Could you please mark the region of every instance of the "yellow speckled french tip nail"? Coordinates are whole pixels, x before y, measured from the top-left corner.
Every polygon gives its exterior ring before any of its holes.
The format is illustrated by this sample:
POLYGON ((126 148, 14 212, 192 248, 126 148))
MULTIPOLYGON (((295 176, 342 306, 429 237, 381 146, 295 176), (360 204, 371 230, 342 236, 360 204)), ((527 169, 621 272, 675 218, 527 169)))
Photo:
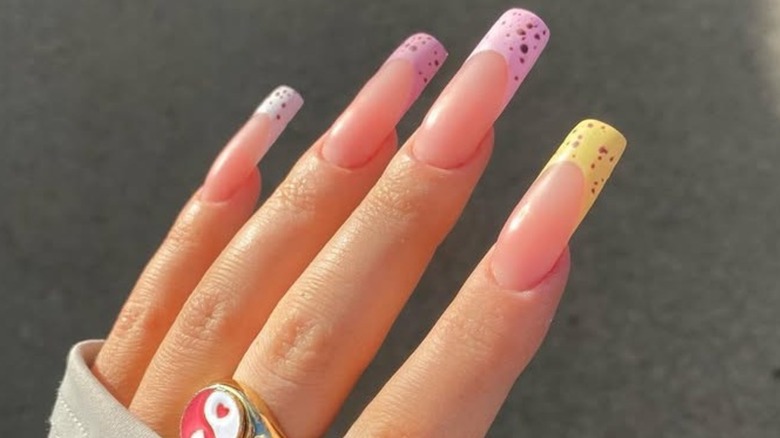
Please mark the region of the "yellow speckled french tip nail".
POLYGON ((611 126, 596 120, 586 120, 579 123, 567 136, 513 212, 500 235, 494 249, 491 265, 495 279, 502 287, 520 291, 527 290, 537 284, 552 268, 580 223, 592 206, 625 150, 626 140, 623 135, 611 126))
POLYGON ((627 140, 617 129, 603 122, 593 119, 587 119, 579 123, 568 135, 542 171, 540 177, 544 174, 546 170, 559 163, 569 162, 577 166, 582 172, 585 179, 584 194, 578 223, 583 220, 592 206, 621 157, 627 145, 627 140))

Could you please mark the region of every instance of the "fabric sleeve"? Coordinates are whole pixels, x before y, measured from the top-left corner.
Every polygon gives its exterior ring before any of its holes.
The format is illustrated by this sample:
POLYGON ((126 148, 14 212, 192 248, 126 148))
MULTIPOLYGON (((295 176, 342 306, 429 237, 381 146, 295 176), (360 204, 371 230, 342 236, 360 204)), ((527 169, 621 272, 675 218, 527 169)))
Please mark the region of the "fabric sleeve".
POLYGON ((103 438, 128 437, 159 438, 161 437, 135 417, 120 403, 116 400, 91 372, 90 367, 103 344, 103 341, 82 341, 73 347, 69 353, 65 372, 50 419, 49 438, 88 438, 99 437, 103 438))

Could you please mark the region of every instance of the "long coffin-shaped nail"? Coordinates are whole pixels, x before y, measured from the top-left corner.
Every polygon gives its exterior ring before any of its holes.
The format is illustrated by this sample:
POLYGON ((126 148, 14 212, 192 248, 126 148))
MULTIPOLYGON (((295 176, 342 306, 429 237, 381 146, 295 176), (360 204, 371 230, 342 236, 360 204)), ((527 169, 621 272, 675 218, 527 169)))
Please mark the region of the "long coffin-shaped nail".
POLYGON ((508 103, 532 68, 549 40, 549 30, 546 24, 532 12, 522 9, 512 9, 507 11, 500 17, 471 54, 469 60, 480 53, 493 51, 503 56, 507 63, 509 79, 507 83, 504 105, 508 103))
POLYGON ((413 84, 410 91, 405 111, 417 100, 429 82, 436 74, 448 56, 448 53, 445 48, 437 39, 430 35, 425 33, 417 33, 406 39, 386 60, 385 65, 389 64, 396 60, 404 60, 411 64, 414 75, 413 84))
POLYGON ((542 20, 531 12, 520 9, 513 9, 504 13, 488 32, 430 110, 417 133, 412 150, 415 158, 439 168, 452 168, 460 166, 472 156, 487 131, 494 123, 538 59, 549 38, 549 30, 542 20))
POLYGON ((302 106, 303 100, 299 93, 287 86, 280 86, 267 96, 247 122, 229 142, 216 159, 207 176, 200 194, 201 200, 208 202, 220 202, 229 199, 241 185, 252 170, 259 162, 302 106))
POLYGON ((499 285, 507 289, 522 291, 531 288, 544 278, 560 256, 572 235, 595 201, 626 147, 626 140, 618 131, 605 123, 594 120, 585 120, 577 125, 550 160, 513 212, 501 233, 495 246, 491 262, 492 272, 499 285))
POLYGON ((322 150, 322 156, 329 162, 343 168, 356 168, 366 163, 377 151, 382 142, 392 131, 408 109, 413 104, 442 65, 448 54, 443 45, 432 36, 424 33, 418 33, 405 40, 390 56, 359 93, 354 100, 336 122, 326 137, 322 150))

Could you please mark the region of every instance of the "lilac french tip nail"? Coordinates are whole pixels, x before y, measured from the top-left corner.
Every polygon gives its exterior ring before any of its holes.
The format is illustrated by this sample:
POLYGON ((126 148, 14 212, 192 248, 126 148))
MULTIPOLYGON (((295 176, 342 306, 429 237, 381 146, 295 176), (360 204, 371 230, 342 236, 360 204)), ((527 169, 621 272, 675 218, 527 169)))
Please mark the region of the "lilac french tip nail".
POLYGON ((550 32, 543 20, 533 13, 523 9, 515 8, 507 11, 497 20, 472 53, 469 58, 486 51, 493 51, 504 57, 507 63, 509 75, 506 93, 505 104, 510 100, 530 71, 548 42, 550 32))
POLYGON ((418 33, 411 36, 402 43, 388 58, 386 63, 397 59, 408 60, 413 66, 415 73, 415 78, 409 101, 409 106, 418 98, 424 89, 440 68, 446 59, 448 54, 442 43, 432 36, 425 33, 418 33))
POLYGON ((276 141, 286 126, 293 118, 303 105, 304 101, 300 94, 295 90, 288 86, 283 85, 278 87, 268 95, 262 103, 256 108, 255 114, 266 114, 271 120, 271 126, 269 131, 267 144, 271 145, 276 141))

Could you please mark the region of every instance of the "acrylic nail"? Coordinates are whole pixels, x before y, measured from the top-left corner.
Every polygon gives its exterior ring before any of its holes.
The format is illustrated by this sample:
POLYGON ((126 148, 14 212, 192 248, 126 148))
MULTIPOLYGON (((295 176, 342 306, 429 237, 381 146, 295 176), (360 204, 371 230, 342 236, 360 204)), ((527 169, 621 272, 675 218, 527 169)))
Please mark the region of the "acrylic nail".
POLYGON ((602 122, 595 120, 585 120, 575 127, 550 160, 513 212, 497 240, 491 260, 492 272, 499 285, 507 289, 522 291, 530 289, 545 277, 561 255, 572 235, 597 198, 620 158, 626 146, 626 140, 617 130, 602 122))
POLYGON ((302 97, 297 91, 290 87, 282 85, 276 88, 258 107, 255 112, 255 116, 260 115, 266 115, 271 121, 270 130, 267 141, 264 144, 264 148, 258 149, 257 163, 267 151, 276 141, 288 124, 302 107, 304 102, 302 97))
POLYGON ((485 52, 495 52, 501 55, 506 61, 508 68, 508 78, 504 102, 504 106, 509 102, 536 62, 549 40, 550 32, 543 20, 533 13, 523 9, 515 8, 507 11, 499 18, 470 55, 469 59, 485 52))
POLYGON ((455 168, 467 162, 475 153, 480 141, 499 116, 528 74, 543 50, 549 37, 549 31, 543 21, 531 12, 513 8, 502 15, 482 40, 430 110, 417 133, 412 150, 417 159, 439 168, 455 168))
POLYGON ((417 100, 425 88, 441 67, 448 55, 448 53, 445 48, 437 39, 430 35, 425 33, 417 33, 408 38, 389 56, 384 65, 389 64, 397 60, 403 60, 408 62, 413 68, 414 78, 407 104, 404 112, 417 100))
POLYGON ((200 194, 201 200, 208 202, 221 202, 230 198, 242 184, 251 171, 260 161, 298 111, 303 106, 303 100, 299 93, 287 86, 280 86, 267 96, 258 107, 253 115, 232 139, 228 143, 216 159, 207 176, 200 194))
POLYGON ((431 35, 419 33, 408 38, 395 50, 363 88, 345 111, 334 124, 325 139, 321 153, 325 160, 342 168, 357 168, 369 161, 383 141, 392 132, 399 121, 425 88, 442 65, 448 54, 443 45, 431 35))

